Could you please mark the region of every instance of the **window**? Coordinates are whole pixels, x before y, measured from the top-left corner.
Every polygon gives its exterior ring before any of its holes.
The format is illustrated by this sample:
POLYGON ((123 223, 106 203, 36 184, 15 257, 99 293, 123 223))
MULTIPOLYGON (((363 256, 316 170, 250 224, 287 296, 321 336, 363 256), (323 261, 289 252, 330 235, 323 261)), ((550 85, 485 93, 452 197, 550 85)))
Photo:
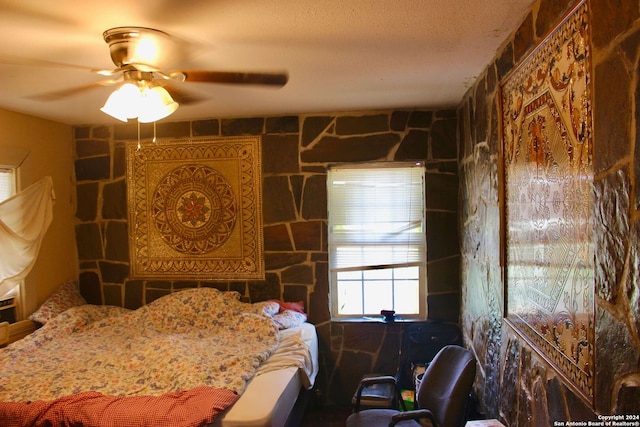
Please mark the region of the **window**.
POLYGON ((14 195, 16 191, 15 174, 15 169, 0 169, 0 202, 5 200, 14 195))
POLYGON ((426 319, 426 247, 424 167, 421 163, 375 163, 377 164, 332 166, 329 170, 327 182, 328 196, 329 257, 331 306, 332 319, 360 318, 380 315, 381 310, 394 310, 397 317, 426 319))

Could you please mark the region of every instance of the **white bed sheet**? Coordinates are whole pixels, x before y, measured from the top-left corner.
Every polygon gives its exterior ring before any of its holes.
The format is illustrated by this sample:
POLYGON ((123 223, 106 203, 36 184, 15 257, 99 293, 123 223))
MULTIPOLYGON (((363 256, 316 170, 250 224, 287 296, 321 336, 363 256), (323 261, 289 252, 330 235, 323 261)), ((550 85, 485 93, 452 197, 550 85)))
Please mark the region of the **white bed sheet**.
POLYGON ((283 427, 295 403, 301 389, 311 389, 315 381, 318 371, 318 342, 315 326, 306 322, 298 327, 280 331, 280 345, 271 357, 259 367, 255 376, 248 384, 243 394, 234 405, 216 417, 212 427, 283 427))

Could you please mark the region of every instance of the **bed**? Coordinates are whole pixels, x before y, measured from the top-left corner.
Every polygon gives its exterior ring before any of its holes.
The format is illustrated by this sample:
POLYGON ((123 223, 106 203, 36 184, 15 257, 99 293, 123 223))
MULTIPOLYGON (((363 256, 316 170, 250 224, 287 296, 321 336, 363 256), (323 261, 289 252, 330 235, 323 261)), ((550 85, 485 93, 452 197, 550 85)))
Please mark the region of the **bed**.
POLYGON ((288 425, 295 426, 289 422, 296 403, 305 397, 304 393, 312 388, 318 371, 318 345, 315 327, 307 322, 300 325, 280 331, 280 346, 272 356, 258 368, 256 375, 249 383, 245 391, 236 403, 218 416, 212 426, 217 427, 280 427, 288 425))
POLYGON ((110 306, 77 305, 54 317, 31 335, 0 350, 0 418, 5 426, 212 426, 216 427, 253 426, 282 426, 286 424, 298 396, 313 386, 317 372, 318 349, 315 328, 304 321, 307 317, 280 302, 270 301, 252 304, 241 302, 236 292, 222 292, 212 288, 199 288, 175 292, 136 310, 110 306))

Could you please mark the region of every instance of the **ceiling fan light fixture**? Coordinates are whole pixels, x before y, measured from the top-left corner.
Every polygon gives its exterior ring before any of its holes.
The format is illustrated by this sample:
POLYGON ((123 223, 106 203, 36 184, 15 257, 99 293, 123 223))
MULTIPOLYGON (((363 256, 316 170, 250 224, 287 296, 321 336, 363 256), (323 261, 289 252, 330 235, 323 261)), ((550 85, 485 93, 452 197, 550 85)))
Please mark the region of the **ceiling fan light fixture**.
POLYGON ((128 119, 137 117, 141 100, 140 90, 135 84, 127 82, 123 84, 116 89, 108 98, 101 110, 105 113, 115 118, 124 122, 128 122, 128 119))
POLYGON ((154 122, 162 119, 168 116, 177 110, 179 104, 173 100, 171 96, 166 89, 160 86, 149 87, 147 82, 141 81, 136 83, 128 82, 123 84, 110 95, 101 111, 121 121, 126 122, 130 119, 137 118, 139 122, 144 123, 154 122))
POLYGON ((155 86, 150 88, 144 88, 142 91, 142 95, 140 108, 138 116, 138 122, 145 123, 154 122, 162 119, 170 115, 177 110, 179 104, 173 100, 171 96, 167 90, 160 86, 155 86))

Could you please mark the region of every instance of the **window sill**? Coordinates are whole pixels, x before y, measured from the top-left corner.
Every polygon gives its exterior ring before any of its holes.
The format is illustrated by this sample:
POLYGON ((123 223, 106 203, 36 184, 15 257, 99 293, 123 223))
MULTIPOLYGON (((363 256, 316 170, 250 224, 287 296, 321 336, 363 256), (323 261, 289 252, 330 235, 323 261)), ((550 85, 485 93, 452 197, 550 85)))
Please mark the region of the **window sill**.
POLYGON ((36 327, 34 322, 30 320, 23 320, 8 325, 9 339, 9 343, 12 343, 21 339, 35 331, 36 327))
POLYGON ((400 316, 395 317, 394 321, 387 321, 381 316, 366 316, 364 317, 342 318, 332 318, 331 321, 338 323, 381 323, 385 324, 406 323, 425 322, 427 319, 415 318, 404 318, 400 316))

